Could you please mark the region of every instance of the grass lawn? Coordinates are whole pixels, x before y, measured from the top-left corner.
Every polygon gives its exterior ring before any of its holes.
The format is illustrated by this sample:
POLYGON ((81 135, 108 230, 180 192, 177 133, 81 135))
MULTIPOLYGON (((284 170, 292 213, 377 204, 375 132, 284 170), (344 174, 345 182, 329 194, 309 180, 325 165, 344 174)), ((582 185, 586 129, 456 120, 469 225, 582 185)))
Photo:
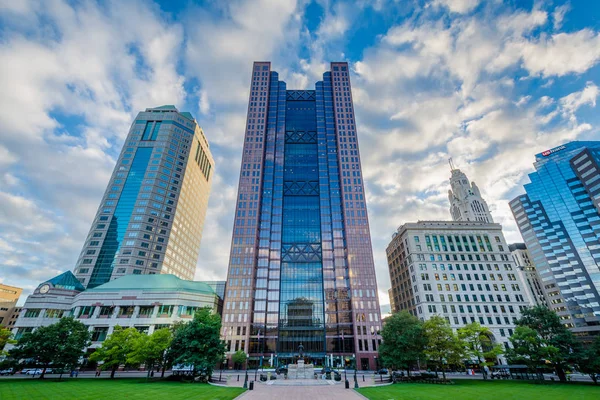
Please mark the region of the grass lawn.
POLYGON ((241 388, 227 388, 217 387, 206 384, 198 384, 163 381, 152 381, 148 382, 144 379, 91 379, 85 378, 71 379, 67 378, 60 381, 52 379, 0 379, 0 399, 4 400, 31 399, 76 399, 80 400, 95 399, 111 400, 128 399, 141 399, 148 400, 160 398, 171 400, 183 399, 216 400, 228 400, 233 399, 245 391, 241 388))
POLYGON ((534 400, 538 399, 549 400, 596 400, 600 399, 600 386, 595 386, 591 384, 579 383, 564 384, 556 383, 537 384, 517 381, 480 381, 456 379, 454 385, 407 383, 385 386, 359 389, 358 392, 371 400, 401 400, 405 399, 416 400, 436 400, 440 399, 463 400, 514 400, 519 399, 534 400))

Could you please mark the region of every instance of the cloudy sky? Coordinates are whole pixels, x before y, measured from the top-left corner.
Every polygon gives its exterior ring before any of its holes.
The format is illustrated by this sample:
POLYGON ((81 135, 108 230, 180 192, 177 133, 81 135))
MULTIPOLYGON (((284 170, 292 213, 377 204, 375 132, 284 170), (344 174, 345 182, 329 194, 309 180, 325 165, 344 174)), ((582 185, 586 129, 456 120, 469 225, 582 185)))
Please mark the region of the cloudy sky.
POLYGON ((231 236, 252 61, 269 59, 289 88, 311 88, 332 61, 348 61, 351 66, 354 99, 381 303, 388 304, 389 275, 384 250, 395 229, 404 222, 449 218, 447 195, 450 157, 480 187, 509 242, 522 241, 506 203, 521 192, 536 153, 571 140, 600 139, 600 118, 596 105, 600 82, 600 2, 588 0, 557 1, 443 0, 392 0, 316 1, 274 0, 188 1, 156 3, 150 1, 0 0, 0 282, 23 287, 28 294, 42 281, 73 268, 131 122, 138 110, 170 103, 194 114, 208 137, 217 164, 196 279, 225 279, 231 236))

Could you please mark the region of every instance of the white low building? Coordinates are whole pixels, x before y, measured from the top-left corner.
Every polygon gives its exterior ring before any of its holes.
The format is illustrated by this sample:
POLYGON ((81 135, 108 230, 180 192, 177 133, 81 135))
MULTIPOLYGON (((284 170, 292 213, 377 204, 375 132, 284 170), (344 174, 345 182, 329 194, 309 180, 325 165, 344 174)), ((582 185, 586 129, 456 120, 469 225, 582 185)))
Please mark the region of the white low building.
POLYGON ((172 326, 176 321, 189 321, 200 307, 211 307, 216 313, 221 311, 222 301, 207 283, 183 280, 173 275, 166 274, 146 275, 127 275, 91 289, 84 289, 72 272, 69 271, 39 285, 32 295, 28 297, 12 330, 16 339, 40 326, 45 326, 55 323, 62 317, 72 316, 89 327, 92 334, 92 343, 90 348, 98 347, 113 330, 115 326, 133 327, 150 335, 155 329, 172 326))

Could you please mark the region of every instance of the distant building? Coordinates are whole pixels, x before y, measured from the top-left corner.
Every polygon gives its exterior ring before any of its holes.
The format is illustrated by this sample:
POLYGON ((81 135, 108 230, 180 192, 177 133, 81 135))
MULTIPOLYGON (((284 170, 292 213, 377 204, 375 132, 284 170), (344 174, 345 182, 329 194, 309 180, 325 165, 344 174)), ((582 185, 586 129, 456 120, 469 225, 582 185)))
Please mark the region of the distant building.
POLYGON ((224 299, 226 283, 226 281, 199 281, 206 284, 211 287, 214 291, 219 297, 222 301, 224 299))
POLYGON ((522 279, 526 284, 527 293, 530 299, 532 304, 549 306, 543 291, 539 276, 532 262, 528 251, 524 243, 509 244, 509 249, 522 279))
POLYGON ((140 112, 132 124, 80 255, 74 273, 84 287, 92 288, 128 274, 172 274, 184 279, 194 279, 214 167, 209 145, 204 133, 190 113, 180 112, 173 106, 161 106, 140 112))
POLYGON ((388 290, 388 295, 390 302, 390 312, 392 312, 396 311, 396 305, 393 293, 393 289, 391 288, 389 289, 388 290))
POLYGON ((9 327, 10 323, 13 319, 12 316, 15 312, 16 305, 18 301, 23 289, 16 287, 3 284, 0 283, 0 326, 5 327, 9 327))
POLYGON ((178 321, 189 321, 199 307, 209 307, 216 311, 222 307, 222 301, 210 286, 204 283, 184 280, 169 274, 145 275, 138 276, 128 275, 90 289, 85 289, 72 273, 69 271, 39 285, 33 294, 29 296, 22 308, 20 317, 12 329, 16 339, 40 326, 46 326, 57 322, 61 317, 72 316, 86 325, 92 333, 92 343, 90 348, 98 347, 113 330, 115 326, 133 327, 142 332, 150 334, 157 329, 171 326, 178 321))
POLYGON ((451 175, 450 182, 451 188, 448 192, 448 197, 450 204, 450 213, 454 221, 473 221, 493 223, 493 219, 486 201, 482 197, 480 191, 475 182, 470 183, 466 175, 461 171, 453 167, 451 162, 451 175))
POLYGON ((600 333, 600 142, 571 142, 535 155, 535 171, 529 175, 530 183, 523 185, 526 193, 511 200, 510 206, 533 263, 540 277, 542 287, 552 309, 556 311, 565 325, 584 340, 590 340, 600 333))
POLYGON ((425 321, 434 315, 443 316, 455 330, 472 322, 478 322, 491 330, 495 341, 506 346, 522 310, 530 305, 523 282, 519 279, 517 271, 499 224, 482 222, 442 221, 422 221, 415 223, 407 223, 398 228, 386 250, 392 285, 394 312, 405 310, 425 321))

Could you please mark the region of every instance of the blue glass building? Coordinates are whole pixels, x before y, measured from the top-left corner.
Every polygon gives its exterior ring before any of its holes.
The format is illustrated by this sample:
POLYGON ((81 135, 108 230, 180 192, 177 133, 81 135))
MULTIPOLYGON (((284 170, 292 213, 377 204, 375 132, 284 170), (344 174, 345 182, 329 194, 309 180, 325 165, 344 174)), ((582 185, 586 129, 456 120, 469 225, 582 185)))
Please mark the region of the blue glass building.
POLYGON ((253 68, 252 79, 223 315, 223 338, 227 341, 229 354, 241 349, 250 354, 251 364, 258 365, 266 359, 280 365, 293 362, 301 345, 308 360, 323 365, 355 364, 362 369, 375 368, 381 323, 364 190, 347 63, 333 63, 314 90, 289 90, 268 62, 255 62, 253 68))
POLYGON ((131 127, 75 268, 75 275, 85 287, 92 288, 127 274, 151 274, 164 273, 173 274, 183 279, 193 279, 199 252, 202 230, 207 208, 214 165, 208 143, 202 130, 189 112, 180 112, 172 105, 146 109, 138 114, 131 127))
POLYGON ((600 210, 599 206, 600 192, 600 142, 571 142, 536 155, 535 171, 529 175, 531 183, 524 185, 526 194, 519 196, 509 203, 533 262, 539 273, 544 291, 551 305, 566 325, 576 334, 586 338, 600 333, 600 210))

